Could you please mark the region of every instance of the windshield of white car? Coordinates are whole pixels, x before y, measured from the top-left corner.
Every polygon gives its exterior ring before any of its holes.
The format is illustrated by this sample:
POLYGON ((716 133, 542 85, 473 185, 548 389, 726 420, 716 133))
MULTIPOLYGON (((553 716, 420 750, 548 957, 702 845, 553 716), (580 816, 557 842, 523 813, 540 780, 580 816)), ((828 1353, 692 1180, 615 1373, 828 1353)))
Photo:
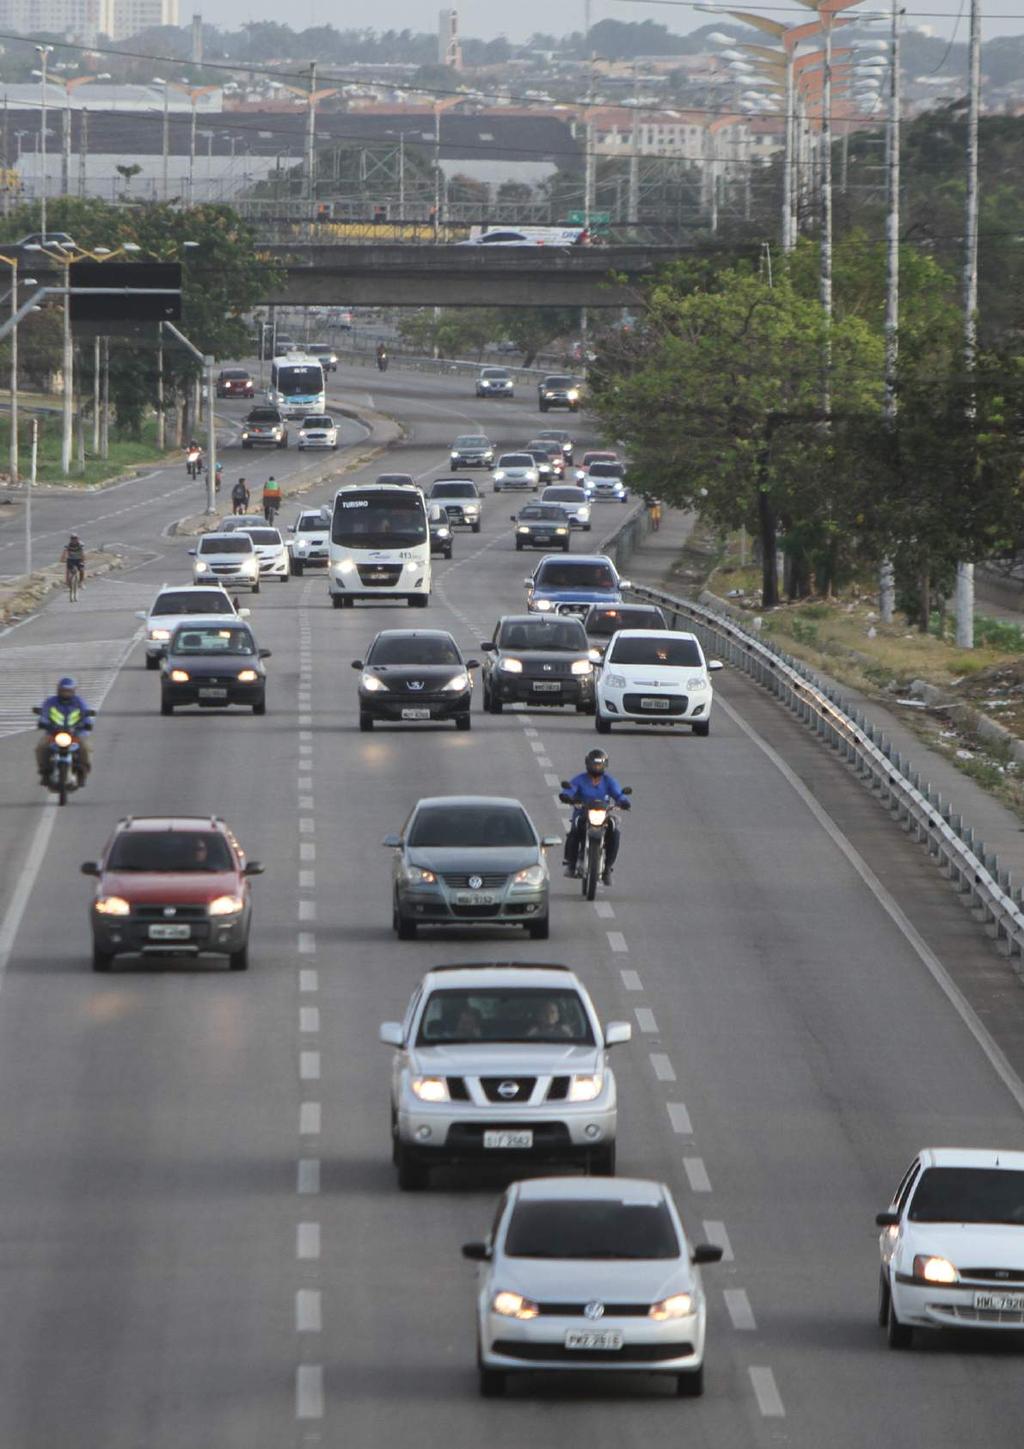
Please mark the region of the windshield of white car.
POLYGON ((171 642, 170 653, 174 655, 202 655, 217 654, 250 655, 256 653, 252 634, 245 628, 207 628, 185 625, 177 629, 171 642))
POLYGON ((454 446, 457 450, 459 448, 472 449, 480 449, 487 450, 491 445, 486 437, 475 435, 463 435, 456 438, 454 446))
POLYGON ((529 621, 511 620, 502 624, 497 642, 501 650, 546 651, 585 653, 588 647, 586 634, 581 623, 569 620, 551 621, 529 621))
POLYGON ((703 667, 699 646, 695 640, 662 636, 651 639, 625 636, 614 641, 606 661, 608 664, 677 667, 703 667))
POLYGON ((611 590, 617 587, 613 572, 609 564, 588 562, 546 561, 540 567, 534 582, 544 588, 601 589, 611 590))
POLYGON ((488 848, 531 847, 538 843, 526 813, 520 809, 483 804, 465 805, 445 804, 426 808, 417 812, 406 842, 410 848, 488 848))
POLYGON ((430 636, 379 638, 374 642, 365 662, 371 666, 392 665, 447 665, 458 666, 462 662, 457 648, 453 640, 445 637, 430 636))
POLYGON ((281 545, 282 541, 279 530, 271 528, 251 528, 246 532, 255 544, 266 545, 281 545))
POLYGON ((468 498, 475 499, 479 497, 479 493, 475 484, 471 482, 446 482, 433 485, 429 496, 431 500, 445 498, 468 498))
POLYGON ((249 554, 254 550, 250 536, 246 534, 208 536, 199 541, 199 554, 249 554))
POLYGON ((317 428, 320 429, 330 429, 333 425, 333 421, 328 415, 312 415, 306 417, 302 425, 303 429, 317 428))
POLYGON ((151 616, 200 614, 205 615, 234 613, 234 607, 228 598, 207 587, 192 593, 162 595, 155 601, 151 616))
POLYGON ((594 1045, 593 1031, 580 999, 576 991, 541 988, 448 988, 431 993, 420 1021, 417 1046, 464 1044, 475 1042, 510 1043, 570 1043, 574 1045, 594 1045))
POLYGON ((602 607, 593 607, 584 622, 587 634, 597 637, 609 637, 618 631, 624 629, 666 629, 666 621, 660 609, 652 608, 623 606, 615 608, 602 607))
POLYGON ((535 461, 530 453, 518 453, 513 454, 503 455, 499 460, 499 468, 533 468, 535 461))
POLYGON ((212 831, 178 831, 138 832, 133 830, 122 834, 115 840, 106 864, 106 870, 117 871, 159 872, 228 871, 235 868, 224 836, 212 831))
POLYGON ((504 1252, 508 1257, 570 1259, 661 1260, 680 1257, 680 1245, 666 1204, 615 1200, 561 1200, 523 1201, 516 1205, 505 1239, 504 1252))
POLYGON ((1024 1171, 994 1168, 968 1167, 933 1167, 925 1170, 910 1202, 909 1219, 914 1222, 996 1223, 1024 1227, 1024 1171))
POLYGON ((295 532, 326 532, 327 522, 322 515, 309 514, 301 516, 296 526, 295 532))

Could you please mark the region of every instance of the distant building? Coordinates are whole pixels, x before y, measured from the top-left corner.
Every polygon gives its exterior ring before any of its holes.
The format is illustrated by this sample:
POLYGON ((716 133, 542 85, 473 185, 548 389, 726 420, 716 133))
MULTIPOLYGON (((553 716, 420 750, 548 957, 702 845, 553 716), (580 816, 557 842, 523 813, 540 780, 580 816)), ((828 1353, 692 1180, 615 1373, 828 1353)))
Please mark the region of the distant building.
POLYGON ((179 25, 179 0, 99 0, 99 27, 101 32, 118 41, 131 37, 146 29, 179 25))
POLYGON ((72 40, 89 45, 94 45, 102 29, 101 20, 102 0, 0 0, 0 30, 25 34, 44 33, 67 35, 72 40))
POLYGON ((455 8, 440 10, 439 15, 438 48, 438 64, 456 70, 462 70, 462 56, 458 25, 458 13, 455 8))

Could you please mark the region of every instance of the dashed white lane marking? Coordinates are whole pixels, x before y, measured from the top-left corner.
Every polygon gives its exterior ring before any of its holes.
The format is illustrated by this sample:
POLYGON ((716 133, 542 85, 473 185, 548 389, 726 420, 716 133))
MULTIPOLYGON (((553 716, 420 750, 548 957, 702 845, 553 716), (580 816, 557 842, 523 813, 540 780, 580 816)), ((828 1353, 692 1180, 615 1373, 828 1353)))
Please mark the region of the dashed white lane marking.
POLYGON ((300 744, 305 743, 312 743, 312 731, 300 730, 299 733, 299 740, 300 744))
MULTIPOLYGON (((312 755, 312 744, 300 741, 298 745, 298 751, 300 755, 312 755)), ((309 768, 310 760, 302 760, 299 764, 304 768, 309 768)))
POLYGON ((305 954, 310 955, 315 954, 316 946, 315 944, 316 940, 315 934, 311 932, 299 932, 297 943, 299 954, 305 954))
POLYGON ((297 1225, 296 1236, 296 1257, 301 1260, 319 1260, 321 1249, 321 1231, 319 1222, 301 1222, 297 1225))
POLYGON ((299 822, 299 829, 301 833, 315 833, 315 821, 310 817, 300 817, 299 822))
POLYGON ((634 970, 626 969, 620 970, 620 976, 623 988, 628 991, 641 991, 643 988, 639 973, 634 970))
POLYGON ((307 713, 300 713, 298 717, 298 722, 300 727, 304 726, 308 726, 312 724, 312 715, 307 713))
POLYGON ((683 1166, 687 1176, 691 1191, 695 1193, 711 1193, 711 1183, 703 1159, 699 1157, 684 1157, 683 1166))
POLYGON ((552 788, 556 788, 561 784, 558 775, 551 773, 545 775, 545 783, 552 788))
POLYGON ((706 1240, 710 1243, 722 1247, 722 1262, 734 1262, 734 1254, 725 1224, 718 1220, 704 1220, 703 1229, 706 1240))
POLYGON ((306 869, 300 869, 298 874, 299 878, 299 888, 305 890, 314 890, 316 886, 316 874, 314 870, 306 869))
POLYGON ((658 1029, 656 1019, 652 1010, 646 1007, 637 1007, 634 1009, 638 1027, 642 1033, 657 1033, 658 1029))
POLYGON ((785 1410, 771 1368, 766 1366, 751 1366, 748 1371, 755 1396, 762 1416, 768 1418, 778 1418, 785 1417, 785 1410))
POLYGON ((311 795, 300 795, 297 802, 298 808, 310 810, 314 809, 314 797, 311 795))
POLYGON ((524 720, 524 735, 528 737, 538 737, 539 731, 534 727, 526 725, 524 720))
POLYGON ((628 952, 628 947, 624 936, 621 932, 615 931, 608 931, 607 936, 608 942, 610 947, 613 952, 623 953, 628 952))
POLYGON ((310 1289, 300 1289, 296 1292, 295 1309, 296 1332, 318 1333, 322 1331, 322 1296, 320 1290, 310 1289))
POLYGON ((536 740, 532 740, 530 744, 533 751, 538 754, 543 754, 546 748, 544 744, 536 740))
MULTIPOLYGON (((691 1119, 685 1104, 678 1102, 671 1102, 666 1104, 673 1131, 680 1135, 692 1136, 693 1132, 691 1119)), ((690 1159, 695 1162, 700 1159, 690 1159)))
POLYGON ((311 791, 313 788, 313 781, 312 776, 300 776, 297 781, 297 789, 301 791, 311 791))
POLYGON ((299 1130, 301 1135, 307 1136, 318 1135, 322 1129, 322 1114, 321 1103, 310 1101, 300 1103, 299 1122, 299 1130))
POLYGON ((320 1160, 315 1158, 298 1159, 297 1170, 297 1190, 300 1195, 317 1195, 320 1190, 320 1160))
POLYGON ((300 1032, 307 1034, 314 1034, 320 1031, 320 1012, 317 1006, 302 1006, 300 1010, 300 1032))
POLYGON ((650 1062, 658 1080, 665 1082, 676 1082, 675 1070, 668 1056, 663 1053, 650 1053, 650 1062))
POLYGON ((756 1321, 746 1291, 741 1289, 724 1289, 725 1304, 734 1329, 741 1331, 756 1331, 756 1321))
POLYGON ((299 971, 299 987, 300 991, 305 993, 316 992, 319 986, 318 973, 315 969, 305 968, 299 971))
POLYGON ((323 1370, 321 1365, 299 1365, 296 1371, 295 1412, 298 1420, 318 1420, 324 1417, 323 1370))
POLYGON ((537 762, 540 767, 546 769, 550 769, 553 762, 547 755, 542 755, 538 757, 537 762))
POLYGON ((600 918, 606 919, 610 919, 614 918, 614 909, 610 903, 606 901, 595 901, 593 904, 596 915, 600 918))
POLYGON ((303 1051, 300 1055, 300 1078, 307 1081, 314 1080, 319 1080, 321 1073, 321 1055, 319 1051, 303 1051))
POLYGON ((308 921, 315 921, 317 913, 316 902, 310 899, 302 898, 298 904, 298 916, 299 920, 308 921))
POLYGON ((314 862, 316 858, 316 845, 312 842, 300 842, 299 851, 299 857, 302 862, 314 862))

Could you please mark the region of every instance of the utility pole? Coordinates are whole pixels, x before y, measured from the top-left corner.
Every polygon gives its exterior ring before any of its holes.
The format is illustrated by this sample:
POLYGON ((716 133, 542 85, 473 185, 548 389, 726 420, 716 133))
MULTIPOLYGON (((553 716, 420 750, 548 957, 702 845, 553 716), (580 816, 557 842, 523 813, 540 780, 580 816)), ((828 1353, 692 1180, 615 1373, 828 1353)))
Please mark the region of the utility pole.
MULTIPOLYGON (((969 76, 967 126, 967 171, 964 262, 963 271, 963 329, 965 370, 972 374, 976 365, 978 261, 978 132, 981 73, 981 25, 980 0, 971 0, 969 46, 969 76)), ((959 563, 957 569, 955 605, 957 646, 963 648, 974 648, 974 563, 965 561, 959 563)), ((973 429, 974 420, 971 416, 967 421, 973 429)))
MULTIPOLYGON (((899 280, 901 101, 900 50, 900 12, 898 0, 892 0, 890 51, 886 240, 885 369, 885 418, 887 429, 895 428, 898 407, 897 378, 899 343, 899 280)), ((895 604, 895 578, 892 561, 887 558, 882 561, 880 573, 879 608, 881 622, 892 624, 895 604)))
POLYGON ((63 477, 69 476, 71 464, 73 421, 73 353, 71 320, 70 273, 70 257, 64 264, 65 295, 63 301, 63 359, 62 363, 63 377, 61 467, 63 477))
POLYGON ((71 144, 71 96, 70 89, 65 85, 65 97, 62 115, 61 191, 61 196, 68 196, 70 192, 71 144))
MULTIPOLYGON (((18 328, 15 321, 11 329, 10 380, 10 428, 9 463, 10 479, 12 483, 18 482, 19 475, 18 402, 18 328)), ((11 317, 15 319, 18 309, 18 267, 16 259, 11 269, 11 317)))
MULTIPOLYGON (((166 424, 164 386, 164 360, 163 323, 158 321, 157 374, 157 446, 162 453, 166 446, 166 424)), ((262 381, 262 335, 261 337, 261 383, 262 381)))
POLYGON ((315 169, 316 153, 315 149, 316 81, 317 63, 311 60, 310 67, 308 112, 307 127, 307 176, 308 198, 311 210, 315 204, 316 194, 316 182, 315 169))
POLYGON ((166 203, 169 199, 169 147, 170 143, 169 130, 169 84, 164 81, 164 96, 162 142, 162 200, 166 203))
POLYGON ((88 110, 83 106, 80 117, 80 127, 78 161, 78 193, 80 198, 84 198, 87 193, 88 122, 88 110))
POLYGON ((94 338, 93 361, 93 430, 92 451, 95 456, 99 456, 101 444, 101 424, 100 420, 101 400, 101 340, 98 335, 94 338))
POLYGON ((47 111, 47 94, 46 90, 47 80, 47 58, 54 47, 46 45, 37 45, 35 48, 40 61, 41 109, 40 140, 41 170, 41 231, 44 244, 47 238, 47 186, 46 163, 47 111))
POLYGON ((110 339, 105 336, 102 340, 103 363, 102 368, 102 394, 101 398, 102 418, 100 449, 101 459, 106 460, 109 455, 109 431, 110 409, 109 391, 110 339))

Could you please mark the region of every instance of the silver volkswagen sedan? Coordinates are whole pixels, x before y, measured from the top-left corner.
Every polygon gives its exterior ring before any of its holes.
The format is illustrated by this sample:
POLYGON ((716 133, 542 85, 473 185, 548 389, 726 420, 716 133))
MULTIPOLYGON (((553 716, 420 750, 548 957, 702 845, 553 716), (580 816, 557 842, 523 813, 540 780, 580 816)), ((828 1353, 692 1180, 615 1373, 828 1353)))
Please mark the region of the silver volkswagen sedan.
POLYGON ((386 836, 382 844, 393 849, 392 922, 399 939, 414 939, 418 925, 514 925, 524 927, 533 939, 547 939, 549 932, 549 874, 545 849, 562 844, 559 836, 541 838, 522 804, 515 799, 483 796, 443 796, 423 799, 416 803, 400 834, 386 836))

